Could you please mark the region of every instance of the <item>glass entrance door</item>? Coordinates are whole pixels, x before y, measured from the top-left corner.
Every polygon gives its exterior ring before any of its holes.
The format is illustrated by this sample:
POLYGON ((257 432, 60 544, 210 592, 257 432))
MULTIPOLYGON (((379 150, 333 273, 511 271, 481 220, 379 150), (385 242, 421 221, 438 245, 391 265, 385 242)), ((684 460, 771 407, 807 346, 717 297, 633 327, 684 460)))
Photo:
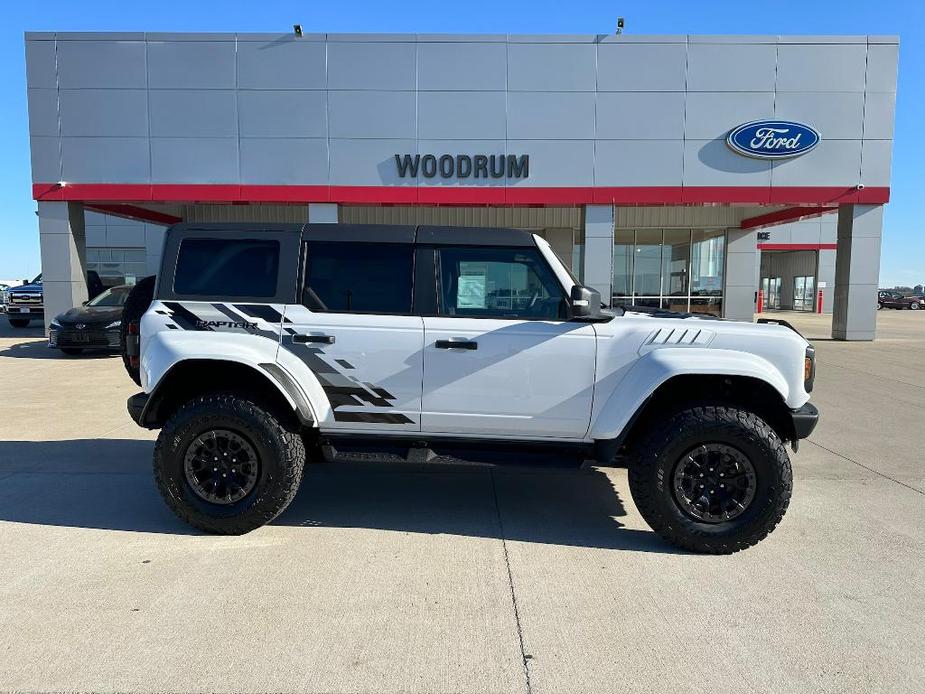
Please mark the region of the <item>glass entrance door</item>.
POLYGON ((796 311, 813 311, 814 307, 814 296, 815 280, 814 276, 796 276, 794 279, 794 292, 793 309, 796 311))
POLYGON ((780 309, 780 291, 782 278, 778 277, 766 277, 762 279, 763 301, 762 307, 764 310, 773 309, 780 309))

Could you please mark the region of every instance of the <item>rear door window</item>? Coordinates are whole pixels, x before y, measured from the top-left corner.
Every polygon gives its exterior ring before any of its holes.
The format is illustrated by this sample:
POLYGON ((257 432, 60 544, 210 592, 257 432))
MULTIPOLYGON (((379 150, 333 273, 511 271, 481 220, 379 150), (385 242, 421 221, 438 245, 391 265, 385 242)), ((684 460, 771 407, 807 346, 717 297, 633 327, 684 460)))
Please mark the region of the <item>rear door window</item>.
POLYGON ((301 302, 312 311, 321 312, 410 315, 412 311, 413 277, 413 246, 409 244, 379 244, 314 241, 307 245, 305 279, 301 302))
POLYGON ((174 292, 179 295, 192 296, 271 298, 276 295, 279 270, 280 246, 279 241, 266 239, 191 239, 184 239, 180 245, 174 277, 174 292))

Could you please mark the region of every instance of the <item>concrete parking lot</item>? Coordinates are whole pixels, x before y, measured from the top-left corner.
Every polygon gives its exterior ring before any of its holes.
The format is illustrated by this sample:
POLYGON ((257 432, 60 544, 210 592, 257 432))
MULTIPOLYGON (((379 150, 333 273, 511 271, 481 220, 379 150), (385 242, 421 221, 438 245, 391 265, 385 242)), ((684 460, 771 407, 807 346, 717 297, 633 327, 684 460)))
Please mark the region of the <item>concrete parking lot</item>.
MULTIPOLYGON (((843 343, 815 338, 819 363, 814 400, 823 414, 819 428, 794 456, 794 500, 780 528, 761 545, 727 558, 675 552, 650 531, 634 509, 623 469, 545 470, 343 464, 311 466, 295 503, 276 523, 241 538, 200 535, 174 518, 157 495, 150 469, 153 434, 136 428, 124 410, 125 398, 136 390, 116 357, 65 358, 45 348, 40 329, 15 331, 0 325, 0 691, 448 692, 921 692, 925 678, 925 435, 925 314, 883 311, 875 343, 843 343)), ((825 339, 829 330, 825 317, 788 315, 808 336, 825 339)))

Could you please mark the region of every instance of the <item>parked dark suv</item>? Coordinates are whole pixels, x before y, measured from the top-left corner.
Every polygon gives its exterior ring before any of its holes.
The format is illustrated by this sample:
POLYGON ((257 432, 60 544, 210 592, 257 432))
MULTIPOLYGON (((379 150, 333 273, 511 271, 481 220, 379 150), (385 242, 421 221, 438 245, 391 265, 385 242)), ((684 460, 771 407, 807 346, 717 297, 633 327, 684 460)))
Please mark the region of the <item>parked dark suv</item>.
POLYGON ((885 291, 881 290, 878 295, 878 310, 883 308, 904 309, 919 310, 925 308, 925 299, 917 296, 906 296, 897 291, 885 291))

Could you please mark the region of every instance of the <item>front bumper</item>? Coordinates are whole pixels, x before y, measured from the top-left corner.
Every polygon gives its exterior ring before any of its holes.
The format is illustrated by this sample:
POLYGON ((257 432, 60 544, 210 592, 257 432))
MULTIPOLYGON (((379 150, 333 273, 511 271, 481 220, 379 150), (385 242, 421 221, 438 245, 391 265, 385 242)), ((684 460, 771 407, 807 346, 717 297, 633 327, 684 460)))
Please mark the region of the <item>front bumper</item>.
POLYGON ((140 426, 145 426, 142 422, 143 415, 149 399, 149 394, 143 392, 139 392, 129 397, 127 401, 127 410, 133 421, 140 426))
POLYGON ((807 438, 814 430, 818 422, 819 416, 818 409, 810 403, 806 403, 800 408, 795 410, 791 410, 791 416, 796 440, 807 438))
POLYGON ((33 306, 23 306, 15 304, 7 304, 5 312, 9 317, 39 318, 44 316, 44 308, 41 306, 37 307, 33 306))
POLYGON ((63 326, 59 329, 50 329, 49 334, 49 347, 104 349, 120 350, 120 334, 118 329, 95 329, 91 327, 81 330, 67 326, 63 326))

